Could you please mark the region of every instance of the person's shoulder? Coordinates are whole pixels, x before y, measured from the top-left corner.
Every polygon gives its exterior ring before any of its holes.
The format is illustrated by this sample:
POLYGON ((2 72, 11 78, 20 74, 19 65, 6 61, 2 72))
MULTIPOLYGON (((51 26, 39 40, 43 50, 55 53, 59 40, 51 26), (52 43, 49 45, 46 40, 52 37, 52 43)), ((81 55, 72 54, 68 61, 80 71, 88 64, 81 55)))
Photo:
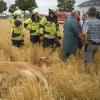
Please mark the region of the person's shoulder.
POLYGON ((22 25, 22 21, 19 19, 15 19, 14 22, 15 25, 18 26, 22 25))
POLYGON ((99 23, 100 21, 100 20, 96 18, 92 18, 86 21, 91 24, 99 23))
POLYGON ((33 19, 29 18, 25 20, 25 23, 31 23, 33 21, 31 20, 33 19))
POLYGON ((30 18, 28 18, 27 21, 32 21, 32 19, 30 18))
POLYGON ((68 19, 74 22, 78 22, 76 18, 73 16, 69 16, 68 19))
POLYGON ((66 19, 69 20, 74 20, 72 16, 70 16, 66 19))
POLYGON ((72 22, 73 23, 74 22, 72 18, 71 17, 70 15, 65 21, 65 23, 69 23, 72 22))
POLYGON ((44 16, 43 18, 42 16, 42 20, 47 20, 47 16, 44 16))
POLYGON ((84 23, 84 24, 88 24, 92 21, 90 19, 86 19, 84 23))
POLYGON ((86 19, 85 22, 86 23, 92 21, 90 19, 86 19))
POLYGON ((74 18, 73 18, 69 20, 73 23, 72 24, 78 23, 78 20, 74 18))
POLYGON ((14 22, 23 22, 19 19, 14 19, 14 22))

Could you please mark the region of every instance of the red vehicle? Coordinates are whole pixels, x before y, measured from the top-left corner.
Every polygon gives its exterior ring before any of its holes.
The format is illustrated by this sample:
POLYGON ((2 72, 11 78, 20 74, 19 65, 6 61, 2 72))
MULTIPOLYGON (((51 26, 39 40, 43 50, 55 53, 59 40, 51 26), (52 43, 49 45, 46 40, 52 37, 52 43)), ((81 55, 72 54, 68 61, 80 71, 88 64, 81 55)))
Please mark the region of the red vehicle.
POLYGON ((69 12, 63 11, 59 11, 57 12, 58 20, 59 25, 60 24, 64 24, 65 22, 65 21, 71 13, 69 12))

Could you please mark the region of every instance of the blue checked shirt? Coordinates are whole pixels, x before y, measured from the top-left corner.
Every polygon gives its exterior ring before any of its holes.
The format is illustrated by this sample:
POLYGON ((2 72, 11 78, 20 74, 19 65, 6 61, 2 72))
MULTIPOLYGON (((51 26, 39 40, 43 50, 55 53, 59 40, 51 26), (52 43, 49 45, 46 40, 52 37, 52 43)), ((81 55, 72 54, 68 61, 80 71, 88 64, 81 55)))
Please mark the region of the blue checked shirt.
POLYGON ((100 43, 100 20, 94 17, 95 18, 88 19, 86 20, 83 26, 82 32, 85 33, 89 34, 88 35, 88 40, 90 41, 91 40, 97 43, 100 43))

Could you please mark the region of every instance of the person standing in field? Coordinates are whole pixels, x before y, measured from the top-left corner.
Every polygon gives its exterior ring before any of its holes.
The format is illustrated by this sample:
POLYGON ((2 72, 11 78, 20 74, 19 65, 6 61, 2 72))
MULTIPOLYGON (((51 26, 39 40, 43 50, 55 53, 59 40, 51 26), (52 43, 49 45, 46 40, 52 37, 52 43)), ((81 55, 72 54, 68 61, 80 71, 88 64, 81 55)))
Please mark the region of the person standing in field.
POLYGON ((24 45, 24 38, 23 40, 24 36, 22 29, 23 31, 22 22, 20 18, 21 18, 21 12, 17 11, 16 10, 13 16, 12 27, 12 37, 11 38, 13 46, 20 47, 24 45))
POLYGON ((24 27, 30 31, 30 40, 32 44, 35 44, 40 43, 40 31, 39 27, 40 19, 39 15, 39 11, 36 7, 36 9, 34 9, 32 14, 31 17, 32 18, 29 18, 25 21, 24 26, 24 27))
POLYGON ((59 28, 58 19, 54 11, 50 9, 49 10, 49 15, 45 17, 42 18, 41 23, 42 24, 44 28, 43 29, 43 48, 48 48, 48 47, 52 48, 56 48, 61 46, 60 41, 59 43, 59 39, 61 39, 60 32, 59 33, 59 28))
POLYGON ((64 36, 63 41, 62 48, 64 59, 66 59, 72 55, 75 55, 77 51, 78 47, 78 40, 81 30, 80 32, 80 27, 78 25, 78 20, 77 20, 80 16, 80 12, 78 11, 73 11, 71 15, 72 16, 69 16, 64 25, 64 36))
POLYGON ((95 56, 99 48, 100 44, 100 20, 96 18, 97 12, 96 8, 92 7, 87 11, 88 18, 85 22, 83 26, 82 33, 84 41, 85 45, 86 43, 85 57, 85 61, 86 65, 90 65, 90 67, 87 68, 88 71, 91 71, 89 70, 91 66, 91 64, 92 63, 95 56))

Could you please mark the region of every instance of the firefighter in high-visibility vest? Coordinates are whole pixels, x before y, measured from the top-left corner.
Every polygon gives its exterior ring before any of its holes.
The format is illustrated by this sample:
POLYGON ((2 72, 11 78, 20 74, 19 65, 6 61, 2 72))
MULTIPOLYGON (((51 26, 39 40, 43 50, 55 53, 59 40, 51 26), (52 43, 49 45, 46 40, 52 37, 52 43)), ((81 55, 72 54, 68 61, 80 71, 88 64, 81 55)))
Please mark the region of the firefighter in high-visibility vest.
POLYGON ((43 26, 44 24, 43 38, 43 46, 44 48, 53 47, 53 48, 56 47, 60 47, 61 45, 59 41, 60 37, 61 38, 59 30, 58 20, 57 16, 56 16, 54 11, 50 9, 49 10, 49 15, 45 17, 42 18, 41 23, 43 26))
POLYGON ((12 27, 12 37, 11 38, 13 46, 20 47, 24 45, 24 38, 23 40, 24 36, 23 32, 22 29, 23 31, 22 23, 21 18, 20 20, 21 16, 21 12, 17 11, 15 11, 13 15, 13 20, 11 21, 12 27))
POLYGON ((40 38, 39 25, 40 18, 39 15, 39 11, 36 7, 36 9, 34 9, 32 13, 31 18, 29 18, 25 21, 24 26, 24 27, 30 31, 30 40, 32 44, 40 43, 40 38))

